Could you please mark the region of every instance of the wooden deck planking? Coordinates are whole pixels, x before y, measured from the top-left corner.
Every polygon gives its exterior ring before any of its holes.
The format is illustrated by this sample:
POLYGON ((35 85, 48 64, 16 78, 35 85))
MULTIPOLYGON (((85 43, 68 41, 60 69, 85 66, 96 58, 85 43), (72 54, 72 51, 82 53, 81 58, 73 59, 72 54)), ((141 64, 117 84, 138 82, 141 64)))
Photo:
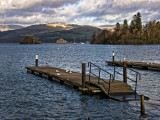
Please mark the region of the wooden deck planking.
MULTIPOLYGON (((82 87, 82 75, 81 73, 73 72, 72 70, 72 73, 66 72, 66 70, 52 67, 46 66, 41 66, 39 67, 26 67, 26 69, 32 70, 39 73, 46 74, 50 76, 55 77, 60 80, 67 81, 65 82, 70 82, 71 84, 75 84, 80 87, 82 87), (60 72, 55 72, 58 70, 60 72)), ((124 93, 129 92, 133 93, 135 91, 131 89, 131 86, 127 85, 128 84, 121 82, 123 81, 114 80, 114 82, 111 82, 110 91, 110 93, 124 93)), ((98 86, 97 81, 98 83, 98 78, 96 77, 91 76, 90 79, 91 79, 90 81, 96 85, 98 86)), ((106 91, 107 90, 108 90, 109 85, 106 83, 102 81, 100 81, 100 85, 104 87, 106 91)), ((86 75, 86 82, 89 81, 89 75, 86 75)), ((107 81, 109 84, 109 80, 104 80, 107 81)))
MULTIPOLYGON (((127 67, 136 68, 140 69, 153 70, 160 71, 160 64, 154 63, 140 62, 125 61, 127 65, 127 67)), ((105 62, 109 65, 121 66, 122 68, 124 61, 113 61, 115 62, 111 61, 107 61, 105 62)))
MULTIPOLYGON (((122 82, 123 81, 114 80, 114 82, 111 82, 110 87, 110 91, 108 96, 108 93, 109 85, 106 83, 102 81, 101 80, 99 85, 98 82, 98 78, 96 77, 91 76, 89 82, 89 75, 86 75, 86 89, 82 88, 82 75, 81 73, 73 72, 72 70, 72 73, 66 72, 66 70, 58 68, 46 66, 42 66, 36 67, 32 66, 30 67, 26 67, 26 69, 32 71, 31 73, 36 72, 39 74, 44 74, 54 79, 57 79, 68 84, 78 87, 79 90, 90 91, 88 92, 97 93, 102 92, 107 95, 106 96, 114 99, 115 98, 116 100, 116 97, 113 95, 119 96, 132 94, 133 96, 135 93, 135 92, 131 87, 131 86, 127 84, 122 82)), ((117 97, 117 98, 118 99, 122 98, 121 97, 117 97)), ((108 82, 110 81, 108 80, 104 80, 108 82)), ((122 100, 118 100, 120 101, 122 100)))

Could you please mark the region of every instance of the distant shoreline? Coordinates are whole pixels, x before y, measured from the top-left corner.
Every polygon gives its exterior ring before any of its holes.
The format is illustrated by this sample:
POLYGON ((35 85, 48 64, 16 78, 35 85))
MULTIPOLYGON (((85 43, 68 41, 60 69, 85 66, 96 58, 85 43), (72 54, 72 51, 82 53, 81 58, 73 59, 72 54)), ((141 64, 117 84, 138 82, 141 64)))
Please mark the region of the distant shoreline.
MULTIPOLYGON (((124 45, 120 44, 94 44, 86 43, 84 44, 97 45, 107 45, 120 46, 133 46, 133 45, 137 46, 141 46, 146 45, 146 46, 153 45, 160 45, 160 44, 122 44, 124 45)), ((16 42, 10 43, 12 42, 8 43, 9 42, 6 43, 2 42, 4 43, 0 43, 1 44, 13 44, 26 45, 42 45, 40 44, 24 44, 14 43, 16 42)), ((58 44, 60 45, 66 45, 70 44, 73 45, 73 43, 66 43, 64 44, 58 44)), ((46 42, 48 43, 42 43, 45 44, 56 44, 58 43, 50 43, 46 42)), ((77 43, 77 45, 83 45, 81 43, 77 43)))

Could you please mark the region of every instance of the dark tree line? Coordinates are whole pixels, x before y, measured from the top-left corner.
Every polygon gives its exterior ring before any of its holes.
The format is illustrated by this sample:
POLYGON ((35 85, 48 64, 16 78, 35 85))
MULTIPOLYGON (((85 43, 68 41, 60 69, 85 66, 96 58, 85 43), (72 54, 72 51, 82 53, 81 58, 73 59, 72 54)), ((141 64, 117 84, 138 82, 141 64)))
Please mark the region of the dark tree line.
POLYGON ((124 20, 122 25, 118 23, 116 25, 114 29, 114 31, 108 30, 103 30, 102 32, 98 33, 93 33, 91 43, 94 44, 129 44, 160 44, 160 21, 158 21, 158 22, 154 20, 154 21, 147 22, 143 27, 142 24, 141 15, 139 12, 135 15, 134 15, 132 20, 130 24, 131 25, 128 25, 128 21, 126 19, 124 20))

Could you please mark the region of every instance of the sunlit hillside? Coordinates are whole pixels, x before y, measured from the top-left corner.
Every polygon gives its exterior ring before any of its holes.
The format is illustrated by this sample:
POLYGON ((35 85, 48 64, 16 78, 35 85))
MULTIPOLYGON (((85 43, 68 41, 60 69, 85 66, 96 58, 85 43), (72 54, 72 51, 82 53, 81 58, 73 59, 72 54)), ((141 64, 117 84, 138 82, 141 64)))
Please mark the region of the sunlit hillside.
POLYGON ((53 27, 61 27, 66 30, 69 30, 75 28, 74 26, 70 24, 60 23, 49 23, 47 24, 46 25, 46 26, 53 27))

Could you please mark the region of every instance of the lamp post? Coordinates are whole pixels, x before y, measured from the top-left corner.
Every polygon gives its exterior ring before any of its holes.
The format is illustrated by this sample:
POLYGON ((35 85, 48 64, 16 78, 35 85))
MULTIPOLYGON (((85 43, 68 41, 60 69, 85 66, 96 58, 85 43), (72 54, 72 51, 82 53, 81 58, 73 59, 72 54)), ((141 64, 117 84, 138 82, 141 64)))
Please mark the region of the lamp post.
POLYGON ((114 76, 113 80, 115 80, 115 69, 114 58, 115 60, 114 56, 115 54, 113 50, 112 52, 112 60, 114 67, 114 76))
POLYGON ((36 54, 35 66, 38 67, 38 54, 36 54))
POLYGON ((114 63, 114 55, 115 55, 114 51, 112 51, 112 60, 114 63))

